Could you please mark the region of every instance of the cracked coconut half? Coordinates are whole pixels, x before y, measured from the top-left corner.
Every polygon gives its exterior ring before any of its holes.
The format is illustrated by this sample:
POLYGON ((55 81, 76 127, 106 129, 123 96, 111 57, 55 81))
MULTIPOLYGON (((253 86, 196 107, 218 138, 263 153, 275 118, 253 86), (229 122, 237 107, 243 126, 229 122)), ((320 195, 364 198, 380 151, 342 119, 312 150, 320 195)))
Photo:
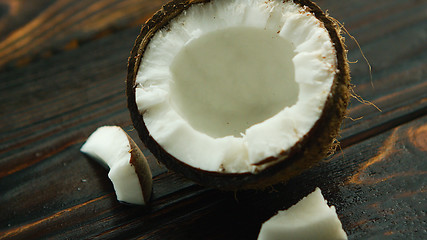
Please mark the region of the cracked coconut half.
POLYGON ((245 0, 189 0, 169 2, 144 25, 132 51, 129 61, 127 84, 128 105, 134 125, 143 141, 156 157, 170 168, 201 184, 226 189, 259 188, 289 179, 310 167, 325 156, 337 134, 347 106, 348 98, 349 72, 344 47, 336 25, 313 2, 304 0, 285 1, 245 0))

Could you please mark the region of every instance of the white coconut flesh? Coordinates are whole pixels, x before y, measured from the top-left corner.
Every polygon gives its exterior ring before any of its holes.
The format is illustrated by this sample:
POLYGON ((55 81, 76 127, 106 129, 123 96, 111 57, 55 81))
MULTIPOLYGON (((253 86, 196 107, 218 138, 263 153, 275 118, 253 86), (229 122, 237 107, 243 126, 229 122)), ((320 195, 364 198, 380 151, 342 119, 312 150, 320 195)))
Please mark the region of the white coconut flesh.
POLYGON ((315 240, 343 240, 347 239, 347 236, 338 217, 334 206, 329 207, 326 200, 323 197, 319 188, 304 198, 296 204, 287 210, 281 211, 263 224, 259 233, 258 240, 304 240, 308 239, 315 240))
MULTIPOLYGON (((83 146, 79 150, 97 161, 103 166, 109 169, 108 176, 113 184, 113 185, 118 201, 131 204, 143 205, 147 204, 145 200, 150 198, 146 196, 151 194, 151 187, 147 189, 143 189, 134 165, 130 163, 132 151, 140 151, 131 141, 126 133, 120 127, 114 126, 105 126, 99 128, 91 134, 83 146)), ((142 164, 147 166, 145 179, 150 182, 153 180, 145 158, 141 158, 143 154, 139 154, 140 158, 135 161, 146 162, 142 164)))
POLYGON ((325 27, 315 16, 306 9, 290 1, 240 0, 217 0, 207 3, 193 5, 171 21, 168 26, 158 31, 151 40, 144 53, 136 79, 136 103, 151 137, 169 153, 179 160, 196 168, 208 171, 233 173, 256 172, 268 166, 268 164, 256 164, 267 158, 275 157, 294 146, 314 125, 319 118, 331 89, 332 84, 337 71, 337 61, 333 44, 325 27))

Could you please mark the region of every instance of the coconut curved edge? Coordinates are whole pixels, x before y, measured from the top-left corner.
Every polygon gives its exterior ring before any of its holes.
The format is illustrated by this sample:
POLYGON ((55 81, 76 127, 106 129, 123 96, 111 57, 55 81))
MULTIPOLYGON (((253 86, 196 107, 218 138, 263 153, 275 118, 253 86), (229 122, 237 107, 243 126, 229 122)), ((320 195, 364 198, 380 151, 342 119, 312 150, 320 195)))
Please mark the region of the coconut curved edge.
POLYGON ((316 18, 322 22, 327 30, 336 50, 338 72, 335 77, 321 116, 307 134, 289 150, 281 153, 278 157, 271 157, 261 162, 276 162, 258 173, 224 173, 207 171, 195 168, 177 159, 165 151, 150 135, 145 125, 144 120, 138 109, 135 100, 136 76, 146 47, 156 32, 166 26, 168 22, 193 4, 208 2, 211 0, 174 0, 165 5, 146 22, 136 40, 128 61, 128 69, 126 85, 127 102, 133 124, 143 142, 156 158, 163 163, 170 169, 202 185, 225 190, 252 189, 264 188, 280 182, 284 182, 301 173, 305 170, 313 166, 326 156, 339 132, 342 121, 345 115, 349 99, 350 72, 347 60, 346 51, 344 47, 344 40, 339 33, 339 28, 330 17, 326 16, 324 12, 313 2, 306 0, 293 0, 302 7, 306 6, 310 12, 314 14, 316 18))

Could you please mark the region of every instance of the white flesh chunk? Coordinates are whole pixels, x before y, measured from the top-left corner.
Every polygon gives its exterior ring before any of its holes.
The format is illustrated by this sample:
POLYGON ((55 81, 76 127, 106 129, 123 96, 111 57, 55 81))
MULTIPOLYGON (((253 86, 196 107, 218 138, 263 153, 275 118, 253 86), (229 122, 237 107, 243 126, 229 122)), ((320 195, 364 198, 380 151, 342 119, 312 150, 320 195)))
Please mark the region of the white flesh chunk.
POLYGON ((268 157, 276 157, 296 144, 313 126, 320 116, 326 100, 329 94, 336 71, 336 57, 334 48, 327 31, 319 20, 312 14, 291 1, 261 0, 216 0, 209 3, 194 5, 172 21, 168 27, 157 32, 148 45, 137 75, 136 102, 151 136, 169 153, 178 159, 194 167, 209 171, 223 171, 232 173, 249 172, 257 172, 268 165, 255 165, 268 157))
MULTIPOLYGON (((89 136, 85 144, 81 147, 80 151, 86 154, 98 162, 105 167, 109 168, 108 176, 112 182, 115 190, 118 201, 132 204, 145 205, 144 194, 151 194, 151 189, 142 189, 135 167, 135 166, 130 163, 131 157, 131 151, 141 151, 138 149, 132 149, 128 136, 120 127, 114 126, 105 126, 99 128, 89 136)), ((151 172, 148 176, 144 176, 151 181, 151 172)), ((144 159, 139 159, 139 161, 147 161, 144 159)))
POLYGON ((343 240, 347 239, 347 236, 338 217, 334 206, 329 207, 326 200, 323 197, 319 188, 304 198, 296 204, 287 210, 281 211, 263 224, 257 240, 304 240, 308 239, 315 240, 343 240))

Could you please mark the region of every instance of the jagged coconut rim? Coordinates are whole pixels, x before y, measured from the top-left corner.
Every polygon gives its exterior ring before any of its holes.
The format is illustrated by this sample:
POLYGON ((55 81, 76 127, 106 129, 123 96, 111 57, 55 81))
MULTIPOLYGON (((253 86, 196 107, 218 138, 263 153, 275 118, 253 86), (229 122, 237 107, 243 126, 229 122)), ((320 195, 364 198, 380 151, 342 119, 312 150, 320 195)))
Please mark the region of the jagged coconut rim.
POLYGON ((138 110, 135 100, 135 79, 146 47, 155 33, 168 24, 170 20, 192 5, 209 1, 198 0, 196 1, 173 1, 167 4, 159 11, 144 25, 131 53, 129 60, 127 86, 128 105, 134 125, 143 141, 153 154, 169 168, 181 173, 193 180, 204 185, 212 186, 224 189, 256 188, 270 185, 279 181, 284 181, 299 173, 320 160, 328 150, 332 141, 336 136, 347 106, 348 98, 349 71, 346 59, 346 54, 335 24, 322 12, 318 6, 310 1, 293 1, 305 8, 324 24, 334 45, 337 58, 337 66, 338 72, 335 76, 331 89, 331 93, 326 101, 322 114, 309 132, 296 144, 287 151, 282 152, 279 156, 265 159, 262 163, 269 162, 275 162, 274 164, 256 174, 248 173, 225 173, 204 171, 185 164, 169 154, 151 137, 138 110))

